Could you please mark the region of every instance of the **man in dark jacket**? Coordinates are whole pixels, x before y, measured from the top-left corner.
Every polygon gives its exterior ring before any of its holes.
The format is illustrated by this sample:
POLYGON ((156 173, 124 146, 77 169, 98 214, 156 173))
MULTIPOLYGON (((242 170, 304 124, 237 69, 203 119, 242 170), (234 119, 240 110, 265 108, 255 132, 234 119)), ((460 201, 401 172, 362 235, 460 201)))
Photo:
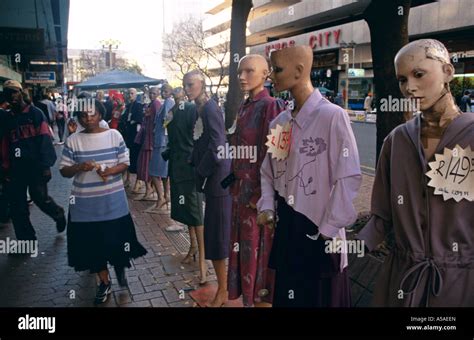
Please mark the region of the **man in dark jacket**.
POLYGON ((55 152, 46 117, 39 109, 32 105, 28 105, 24 99, 21 84, 16 81, 9 80, 4 83, 4 92, 12 110, 12 115, 9 115, 6 127, 8 135, 10 164, 7 174, 7 190, 10 203, 12 219, 17 239, 22 240, 36 240, 35 231, 30 221, 27 199, 27 189, 29 189, 30 196, 38 207, 55 221, 58 232, 64 231, 66 224, 64 209, 57 205, 48 194, 47 184, 51 177, 50 167, 54 165, 57 157, 55 152))

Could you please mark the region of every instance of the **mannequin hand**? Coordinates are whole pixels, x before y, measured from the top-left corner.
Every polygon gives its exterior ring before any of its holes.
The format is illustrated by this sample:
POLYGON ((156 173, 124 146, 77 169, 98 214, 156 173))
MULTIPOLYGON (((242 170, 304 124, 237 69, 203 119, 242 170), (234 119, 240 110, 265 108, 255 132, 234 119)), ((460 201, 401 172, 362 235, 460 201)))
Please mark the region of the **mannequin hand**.
POLYGON ((257 224, 260 225, 271 225, 273 228, 273 226, 275 222, 274 216, 274 212, 271 210, 265 210, 257 215, 257 224))
POLYGON ((257 210, 257 207, 254 203, 250 202, 249 203, 247 206, 249 208, 257 210))

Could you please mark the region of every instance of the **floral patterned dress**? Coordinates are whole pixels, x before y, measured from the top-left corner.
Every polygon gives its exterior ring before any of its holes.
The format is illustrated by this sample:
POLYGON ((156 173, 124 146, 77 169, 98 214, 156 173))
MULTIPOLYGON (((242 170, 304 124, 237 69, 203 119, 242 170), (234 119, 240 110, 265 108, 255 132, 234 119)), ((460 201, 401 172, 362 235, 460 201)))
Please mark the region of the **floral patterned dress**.
MULTIPOLYGON (((267 151, 266 143, 270 121, 284 110, 284 103, 269 96, 267 90, 263 90, 252 99, 247 99, 240 108, 238 115, 236 132, 233 136, 232 143, 235 148, 245 146, 255 149, 256 159, 233 159, 232 168, 237 180, 231 185, 232 201, 232 212, 231 245, 228 272, 228 287, 230 299, 236 299, 242 294, 244 306, 253 306, 255 302, 272 302, 274 278, 274 271, 268 268, 268 264, 273 238, 273 229, 258 226, 256 222, 257 210, 249 206, 249 202, 255 205, 260 197, 260 168, 267 151)), ((253 154, 249 151, 247 155, 253 154)))

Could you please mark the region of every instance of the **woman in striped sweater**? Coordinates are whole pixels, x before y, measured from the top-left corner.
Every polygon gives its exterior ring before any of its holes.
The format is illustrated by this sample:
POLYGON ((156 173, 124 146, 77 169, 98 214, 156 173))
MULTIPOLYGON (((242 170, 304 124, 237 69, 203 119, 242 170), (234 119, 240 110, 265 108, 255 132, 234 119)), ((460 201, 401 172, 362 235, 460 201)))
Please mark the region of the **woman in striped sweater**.
POLYGON ((126 285, 124 267, 130 267, 129 260, 146 254, 146 250, 137 240, 133 221, 131 217, 121 175, 128 167, 130 163, 128 150, 120 133, 113 129, 100 128, 99 124, 106 111, 102 103, 96 100, 90 110, 78 113, 78 117, 81 124, 85 129, 70 136, 67 140, 62 155, 60 166, 60 172, 65 177, 74 178, 70 200, 67 237, 68 243, 68 255, 69 265, 73 267, 78 271, 88 270, 92 273, 97 273, 100 280, 95 300, 96 304, 105 302, 111 291, 111 283, 106 263, 113 265, 120 285, 126 285))

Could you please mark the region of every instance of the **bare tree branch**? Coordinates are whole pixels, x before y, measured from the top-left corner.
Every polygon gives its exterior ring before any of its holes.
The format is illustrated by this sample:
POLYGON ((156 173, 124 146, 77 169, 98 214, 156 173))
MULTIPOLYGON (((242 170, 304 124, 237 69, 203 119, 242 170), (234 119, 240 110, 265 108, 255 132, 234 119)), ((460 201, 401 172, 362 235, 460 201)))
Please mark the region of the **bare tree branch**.
POLYGON ((164 35, 163 42, 164 46, 163 51, 163 58, 169 70, 173 72, 177 78, 181 79, 188 72, 194 69, 199 70, 205 77, 209 86, 210 84, 211 93, 215 94, 223 84, 225 77, 225 71, 226 67, 225 62, 228 56, 229 50, 229 44, 227 43, 216 46, 210 47, 206 44, 206 38, 213 34, 203 31, 202 21, 194 17, 190 17, 173 25, 172 33, 164 35))

